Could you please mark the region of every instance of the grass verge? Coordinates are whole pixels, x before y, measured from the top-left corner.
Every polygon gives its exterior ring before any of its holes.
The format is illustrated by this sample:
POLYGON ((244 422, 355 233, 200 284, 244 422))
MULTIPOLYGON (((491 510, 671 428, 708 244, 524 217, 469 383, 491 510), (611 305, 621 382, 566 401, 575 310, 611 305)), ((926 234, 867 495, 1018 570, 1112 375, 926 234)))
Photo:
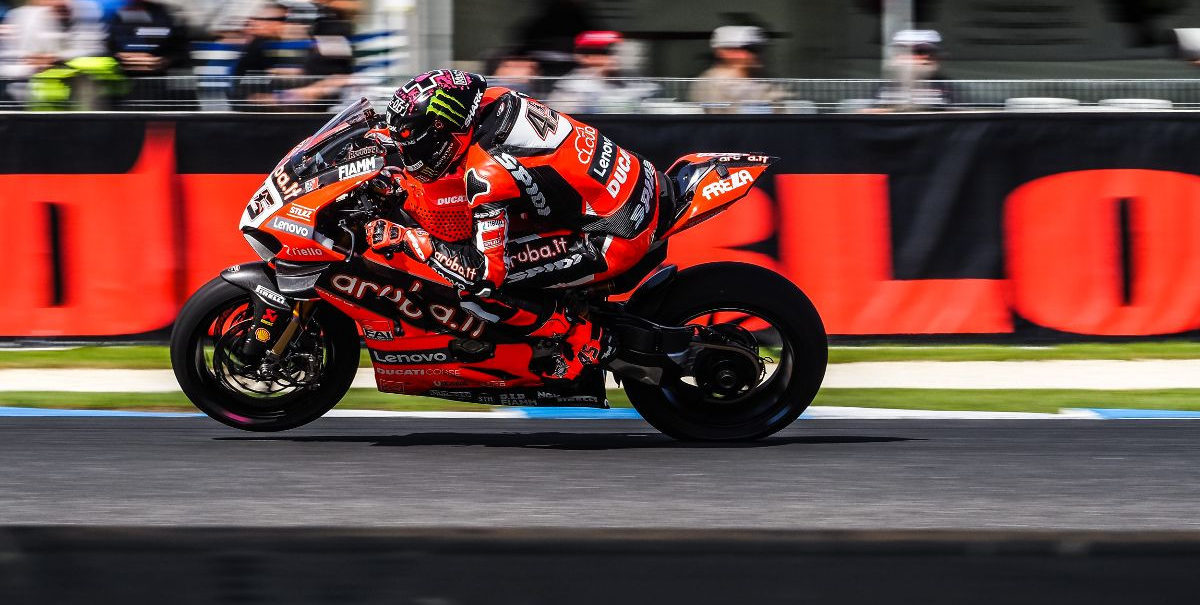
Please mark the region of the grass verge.
MULTIPOLYGON (((1200 342, 1166 342, 1106 343, 1067 344, 1043 347, 1028 347, 1005 345, 905 345, 833 346, 830 350, 830 363, 897 361, 989 361, 1109 359, 1113 360, 1200 359, 1200 342)), ((57 368, 129 369, 170 369, 168 349, 162 346, 90 346, 59 350, 42 350, 0 349, 0 369, 57 368)), ((367 367, 370 362, 364 350, 359 367, 367 367)))
MULTIPOLYGON (((1057 390, 953 390, 931 389, 823 389, 813 405, 903 409, 969 411, 1008 411, 1053 413, 1063 408, 1120 408, 1200 411, 1200 389, 1111 391, 1057 390)), ((195 411, 182 393, 82 393, 60 392, 0 392, 0 406, 76 409, 113 409, 155 411, 195 411)), ((482 411, 489 407, 424 397, 400 396, 367 389, 352 389, 340 404, 339 408, 408 411, 482 411)), ((610 402, 615 407, 628 407, 629 403, 623 391, 609 391, 610 402)))

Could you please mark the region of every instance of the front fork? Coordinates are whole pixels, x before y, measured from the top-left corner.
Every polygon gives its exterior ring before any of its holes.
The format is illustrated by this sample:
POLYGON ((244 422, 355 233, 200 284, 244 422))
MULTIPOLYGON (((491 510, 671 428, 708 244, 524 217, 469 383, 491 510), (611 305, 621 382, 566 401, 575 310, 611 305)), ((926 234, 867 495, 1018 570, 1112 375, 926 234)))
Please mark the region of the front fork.
POLYGON ((295 301, 287 311, 268 304, 256 296, 254 302, 254 322, 246 337, 243 347, 243 352, 247 359, 263 359, 264 363, 277 361, 282 358, 287 348, 316 309, 317 300, 307 300, 295 301))

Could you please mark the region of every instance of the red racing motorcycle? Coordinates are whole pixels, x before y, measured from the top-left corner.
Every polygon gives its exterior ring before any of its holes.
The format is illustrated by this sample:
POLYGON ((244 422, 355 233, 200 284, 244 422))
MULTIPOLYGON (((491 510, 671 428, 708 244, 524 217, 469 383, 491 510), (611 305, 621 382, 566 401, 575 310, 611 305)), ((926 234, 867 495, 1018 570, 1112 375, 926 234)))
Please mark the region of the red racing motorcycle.
MULTIPOLYGON (((807 408, 820 387, 827 364, 827 339, 820 317, 808 298, 792 282, 762 267, 727 261, 681 269, 663 265, 670 237, 716 215, 744 196, 774 158, 746 153, 694 153, 679 159, 665 172, 671 191, 658 203, 665 231, 639 264, 610 281, 567 288, 531 290, 524 295, 553 301, 589 318, 614 336, 616 352, 571 382, 544 380, 529 367, 556 349, 507 334, 462 309, 456 287, 426 266, 401 254, 385 258, 365 245, 362 226, 377 217, 436 231, 453 211, 469 213, 460 183, 433 183, 436 208, 418 205, 411 196, 399 203, 372 186, 390 151, 382 119, 364 98, 339 114, 292 150, 278 165, 246 206, 241 218, 241 232, 262 261, 231 266, 192 295, 178 316, 171 338, 171 361, 182 390, 201 411, 228 426, 251 431, 276 431, 298 427, 321 417, 344 397, 357 373, 361 344, 365 341, 380 391, 494 405, 607 407, 606 377, 611 374, 640 414, 659 431, 683 440, 741 440, 765 437, 789 425, 807 408)), ((539 262, 571 262, 560 251, 532 249, 518 238, 509 244, 508 256, 536 272, 539 262)))

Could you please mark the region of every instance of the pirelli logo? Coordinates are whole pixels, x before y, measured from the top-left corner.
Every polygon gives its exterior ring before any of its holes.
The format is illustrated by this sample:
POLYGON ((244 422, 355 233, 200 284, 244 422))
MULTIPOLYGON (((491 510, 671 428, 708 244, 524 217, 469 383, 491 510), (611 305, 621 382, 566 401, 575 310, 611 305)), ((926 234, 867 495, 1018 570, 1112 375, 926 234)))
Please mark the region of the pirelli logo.
POLYGON ((462 128, 466 125, 467 115, 467 108, 458 100, 440 88, 435 90, 426 109, 426 113, 438 116, 446 120, 458 128, 462 128))

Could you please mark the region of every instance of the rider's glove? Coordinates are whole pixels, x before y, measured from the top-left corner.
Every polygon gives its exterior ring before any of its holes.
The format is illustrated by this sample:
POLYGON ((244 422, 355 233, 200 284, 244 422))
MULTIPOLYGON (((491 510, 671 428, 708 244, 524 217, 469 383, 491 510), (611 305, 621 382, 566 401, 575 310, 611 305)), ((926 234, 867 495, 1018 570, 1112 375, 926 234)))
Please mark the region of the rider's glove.
POLYGON ((404 197, 407 197, 407 192, 402 185, 404 177, 404 173, 402 169, 396 167, 386 166, 378 174, 369 181, 369 185, 373 191, 380 195, 389 196, 397 194, 403 195, 400 200, 402 202, 404 197))
POLYGON ((429 234, 421 228, 410 228, 382 219, 377 219, 366 224, 367 242, 370 248, 378 252, 383 252, 399 248, 417 261, 426 262, 432 254, 432 244, 429 234))

